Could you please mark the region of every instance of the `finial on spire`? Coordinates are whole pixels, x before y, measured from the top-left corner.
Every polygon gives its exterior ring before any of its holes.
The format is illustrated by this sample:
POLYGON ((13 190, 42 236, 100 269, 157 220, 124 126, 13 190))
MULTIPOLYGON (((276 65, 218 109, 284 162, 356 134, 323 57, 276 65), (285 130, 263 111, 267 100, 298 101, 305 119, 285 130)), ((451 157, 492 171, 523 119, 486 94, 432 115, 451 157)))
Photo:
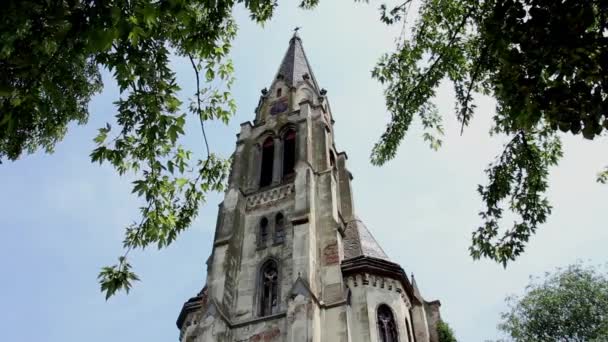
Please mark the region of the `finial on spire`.
POLYGON ((418 299, 422 300, 422 297, 419 289, 418 288, 416 281, 414 277, 414 273, 412 273, 411 276, 411 283, 413 288, 414 294, 418 299))
POLYGON ((301 28, 302 27, 296 26, 293 31, 294 31, 293 37, 299 37, 298 32, 301 28))

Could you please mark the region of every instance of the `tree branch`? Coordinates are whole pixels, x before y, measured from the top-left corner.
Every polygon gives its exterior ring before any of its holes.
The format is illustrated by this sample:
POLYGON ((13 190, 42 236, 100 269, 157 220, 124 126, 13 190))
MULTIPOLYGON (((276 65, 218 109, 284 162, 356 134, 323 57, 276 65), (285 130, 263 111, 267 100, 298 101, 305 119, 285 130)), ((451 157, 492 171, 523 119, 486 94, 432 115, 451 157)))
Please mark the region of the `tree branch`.
POLYGON ((458 34, 464 27, 466 23, 472 12, 471 9, 467 14, 463 16, 463 18, 458 27, 454 31, 451 36, 448 43, 442 51, 433 62, 424 74, 420 74, 419 79, 415 87, 412 88, 407 95, 407 100, 403 102, 408 102, 410 98, 416 89, 418 89, 425 79, 435 68, 443 58, 445 54, 454 43, 456 40, 458 34))
POLYGON ((462 122, 460 135, 462 136, 463 134, 465 123, 468 121, 465 119, 466 111, 469 102, 472 98, 471 93, 477 78, 479 76, 479 72, 481 68, 481 62, 483 58, 485 58, 486 49, 484 49, 478 58, 475 64, 475 68, 473 73, 471 76, 471 80, 468 87, 462 109, 460 115, 462 119, 462 122))
MULTIPOLYGON (((202 112, 201 106, 200 89, 200 77, 198 68, 191 54, 189 52, 188 56, 195 73, 197 90, 196 89, 197 103, 198 115, 202 134, 207 154, 207 158, 203 166, 202 170, 206 170, 210 159, 210 150, 206 134, 204 125, 204 121, 201 114, 202 112)), ((198 176, 197 181, 200 179, 202 172, 198 176)))

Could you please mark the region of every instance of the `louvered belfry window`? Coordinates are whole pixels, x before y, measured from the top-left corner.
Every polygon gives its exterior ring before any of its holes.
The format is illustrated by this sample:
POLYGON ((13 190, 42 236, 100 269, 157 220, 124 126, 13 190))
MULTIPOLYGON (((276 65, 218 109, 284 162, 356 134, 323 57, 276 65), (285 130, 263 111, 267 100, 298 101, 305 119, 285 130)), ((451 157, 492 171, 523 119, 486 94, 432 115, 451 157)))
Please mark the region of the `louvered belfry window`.
POLYGON ((272 137, 268 137, 264 142, 262 146, 261 170, 260 181, 260 187, 264 187, 270 185, 272 181, 273 172, 274 154, 274 142, 272 137))
POLYGON ((282 213, 278 213, 275 218, 275 222, 274 243, 276 244, 283 243, 285 238, 285 221, 284 217, 282 213))
POLYGON ((261 247, 265 247, 266 245, 266 241, 268 237, 268 219, 264 217, 260 220, 260 222, 258 236, 258 246, 261 247))
POLYGON ((283 178, 293 175, 294 171, 295 164, 296 144, 296 133, 294 129, 289 129, 283 136, 283 178))

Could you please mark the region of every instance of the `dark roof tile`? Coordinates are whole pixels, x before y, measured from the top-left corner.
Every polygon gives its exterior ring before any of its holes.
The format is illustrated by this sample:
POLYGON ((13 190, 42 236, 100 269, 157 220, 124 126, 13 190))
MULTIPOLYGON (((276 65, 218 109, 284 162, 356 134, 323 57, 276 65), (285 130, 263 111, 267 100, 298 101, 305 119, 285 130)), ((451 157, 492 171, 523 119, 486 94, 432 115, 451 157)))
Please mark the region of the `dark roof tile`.
POLYGON ((344 240, 343 240, 345 259, 354 258, 360 256, 367 256, 386 260, 390 260, 378 243, 361 220, 356 219, 349 222, 346 227, 344 240))
POLYGON ((304 51, 301 39, 295 34, 291 39, 286 53, 277 73, 277 77, 282 76, 285 82, 291 87, 295 87, 298 82, 304 79, 307 74, 317 91, 319 91, 318 85, 304 51))

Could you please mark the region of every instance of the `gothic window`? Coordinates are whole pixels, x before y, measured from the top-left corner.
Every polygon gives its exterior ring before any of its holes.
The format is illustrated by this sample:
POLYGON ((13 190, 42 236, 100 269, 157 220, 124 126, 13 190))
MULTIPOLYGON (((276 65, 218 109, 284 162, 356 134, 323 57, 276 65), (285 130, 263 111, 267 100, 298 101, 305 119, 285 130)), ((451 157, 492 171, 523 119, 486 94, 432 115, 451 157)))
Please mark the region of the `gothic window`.
POLYGON ((278 88, 277 91, 277 98, 280 97, 281 97, 282 93, 282 88, 278 88))
POLYGON ((260 220, 259 232, 258 239, 258 245, 261 246, 265 246, 266 241, 268 237, 268 219, 264 217, 260 220))
POLYGON ((394 319, 392 311, 387 305, 384 304, 379 306, 377 313, 377 320, 379 335, 380 337, 379 342, 398 342, 398 337, 397 330, 394 319))
POLYGON ((274 154, 274 142, 272 137, 268 137, 262 144, 261 172, 260 179, 260 187, 262 187, 270 185, 272 181, 273 170, 274 154))
POLYGON ((294 175, 295 157, 296 151, 295 147, 296 137, 296 133, 294 129, 289 129, 283 136, 283 177, 285 178, 294 175))
POLYGON ((278 277, 278 269, 276 261, 272 260, 268 260, 261 268, 260 281, 260 308, 259 310, 260 316, 267 316, 278 312, 278 288, 279 284, 278 277))
POLYGON ((335 165, 335 156, 333 152, 333 151, 330 150, 330 166, 332 169, 335 165))
POLYGON ((285 238, 285 222, 284 217, 282 213, 278 213, 276 216, 275 221, 275 228, 274 243, 279 244, 279 243, 283 243, 285 238))

